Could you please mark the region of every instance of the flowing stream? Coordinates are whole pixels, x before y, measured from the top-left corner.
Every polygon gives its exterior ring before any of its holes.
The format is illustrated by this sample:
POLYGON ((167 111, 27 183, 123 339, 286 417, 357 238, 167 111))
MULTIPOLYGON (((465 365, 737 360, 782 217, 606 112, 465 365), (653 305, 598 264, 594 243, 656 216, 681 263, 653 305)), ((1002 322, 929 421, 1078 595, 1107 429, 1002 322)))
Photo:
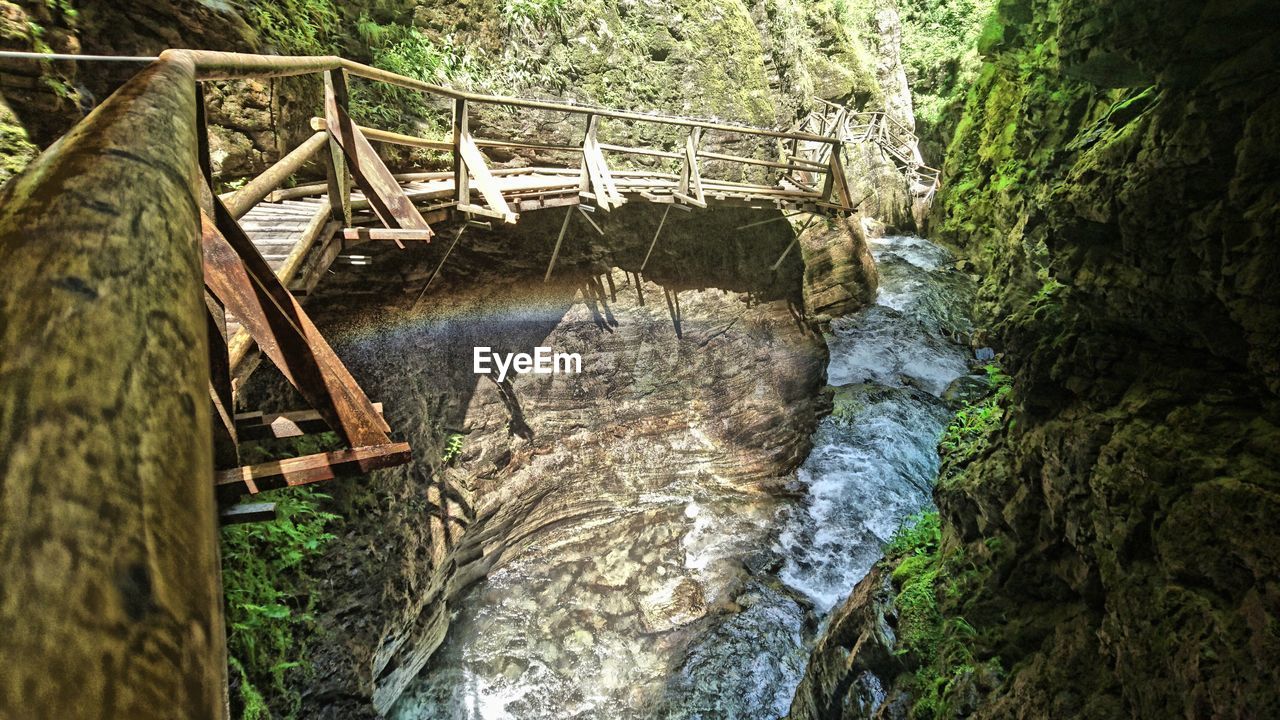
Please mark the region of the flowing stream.
POLYGON ((945 251, 917 237, 889 237, 871 241, 882 278, 878 304, 832 323, 828 382, 836 388, 834 413, 819 424, 811 454, 796 474, 791 493, 749 497, 702 481, 697 473, 672 478, 662 492, 632 498, 619 520, 583 528, 578 537, 542 551, 533 548, 477 584, 459 603, 445 643, 392 710, 395 720, 538 718, 776 718, 785 714, 802 675, 810 643, 827 616, 881 555, 881 549, 904 519, 928 505, 939 462, 934 448, 951 412, 940 398, 951 382, 970 371, 970 351, 952 340, 970 331, 965 314, 973 289, 945 251))

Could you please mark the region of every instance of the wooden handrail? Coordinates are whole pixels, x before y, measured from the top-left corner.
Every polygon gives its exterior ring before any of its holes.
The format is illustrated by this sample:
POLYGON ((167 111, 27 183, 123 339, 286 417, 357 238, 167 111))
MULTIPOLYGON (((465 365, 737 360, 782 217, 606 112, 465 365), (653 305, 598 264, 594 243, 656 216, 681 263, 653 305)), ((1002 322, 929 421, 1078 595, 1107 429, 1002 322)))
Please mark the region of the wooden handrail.
POLYGON ((296 57, 171 48, 160 55, 161 60, 187 57, 195 64, 197 80, 221 80, 293 76, 341 69, 354 76, 457 100, 575 114, 686 127, 700 127, 707 130, 813 142, 834 143, 839 139, 820 135, 784 131, 747 125, 589 106, 573 103, 537 100, 469 92, 426 82, 335 56, 296 57))

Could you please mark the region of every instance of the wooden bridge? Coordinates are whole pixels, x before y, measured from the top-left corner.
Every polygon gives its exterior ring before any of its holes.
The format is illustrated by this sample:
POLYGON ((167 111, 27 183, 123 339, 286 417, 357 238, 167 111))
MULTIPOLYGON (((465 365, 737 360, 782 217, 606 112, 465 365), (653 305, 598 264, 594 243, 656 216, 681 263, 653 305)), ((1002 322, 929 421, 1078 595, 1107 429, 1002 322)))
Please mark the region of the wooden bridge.
POLYGON ((112 681, 110 717, 220 717, 223 662, 215 516, 226 522, 270 517, 272 508, 237 501, 266 489, 303 484, 409 461, 410 447, 390 438, 391 429, 306 315, 300 303, 343 249, 363 242, 428 242, 444 228, 468 222, 515 223, 527 212, 566 208, 548 277, 577 207, 603 213, 634 201, 692 210, 720 205, 840 216, 854 209, 842 153, 849 142, 872 142, 896 162, 916 186, 929 180, 909 135, 882 116, 854 115, 834 105, 791 130, 457 91, 334 57, 280 57, 171 49, 144 69, 0 191, 0 259, 8 273, 0 293, 0 487, 3 491, 0 552, 7 587, 0 594, 0 620, 11 632, 0 648, 0 665, 14 669, 0 683, 0 697, 23 698, 23 712, 39 707, 36 717, 68 717, 105 702, 97 685, 68 688, 66 677, 100 676, 104 666, 133 668, 128 678, 112 681), (325 97, 311 136, 233 194, 215 196, 201 84, 207 81, 323 74, 325 97), (352 79, 406 88, 452 104, 452 136, 426 139, 358 125, 347 107, 352 79), (236 413, 236 376, 256 349, 281 370, 311 408, 283 414, 236 413), (555 143, 543 138, 477 137, 471 115, 481 106, 557 115, 581 127, 581 143, 555 143), (337 432, 347 449, 256 465, 240 463, 241 441, 323 431, 337 432), (452 161, 448 170, 393 175, 374 150, 374 142, 439 151, 452 161), (660 125, 675 142, 645 146, 610 143, 602 127, 660 125), (554 160, 523 168, 494 168, 484 150, 522 151, 554 160), (284 182, 318 156, 327 170, 326 182, 282 189, 284 182), (710 135, 755 148, 750 156, 708 149, 710 135))

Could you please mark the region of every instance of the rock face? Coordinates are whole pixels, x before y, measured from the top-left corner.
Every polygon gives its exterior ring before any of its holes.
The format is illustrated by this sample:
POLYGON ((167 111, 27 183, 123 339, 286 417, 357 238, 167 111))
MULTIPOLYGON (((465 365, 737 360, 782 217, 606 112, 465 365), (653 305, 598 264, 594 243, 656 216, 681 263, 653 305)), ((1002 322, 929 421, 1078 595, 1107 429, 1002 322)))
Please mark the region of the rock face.
POLYGON ((826 629, 811 653, 810 664, 793 700, 789 716, 795 718, 874 717, 884 695, 881 678, 893 678, 903 670, 903 664, 894 654, 895 645, 893 589, 884 568, 876 567, 860 582, 844 604, 833 611, 826 629))
MULTIPOLYGON (((1004 681, 986 685, 957 670, 946 691, 952 712, 977 717, 1253 718, 1274 716, 1280 708, 1280 534, 1274 520, 1280 508, 1280 291, 1274 279, 1280 260, 1275 234, 1280 187, 1271 166, 1280 149, 1280 102, 1275 97, 1274 61, 1280 30, 1262 3, 1086 3, 1055 0, 1005 0, 982 38, 987 60, 949 150, 936 218, 942 238, 967 254, 985 277, 979 307, 1015 376, 1010 421, 974 461, 936 488, 947 553, 965 560, 960 592, 938 599, 941 609, 974 629, 965 642, 978 662, 996 661, 1004 681)), ((875 619, 865 586, 859 615, 875 619)), ((845 707, 845 717, 868 716, 845 707)))

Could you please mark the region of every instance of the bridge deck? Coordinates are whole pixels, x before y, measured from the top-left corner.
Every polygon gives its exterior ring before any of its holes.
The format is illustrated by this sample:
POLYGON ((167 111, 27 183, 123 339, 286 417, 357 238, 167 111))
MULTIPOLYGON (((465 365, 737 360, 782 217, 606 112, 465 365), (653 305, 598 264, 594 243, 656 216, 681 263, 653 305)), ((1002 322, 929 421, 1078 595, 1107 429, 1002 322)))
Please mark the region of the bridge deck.
MULTIPOLYGON (((330 205, 327 194, 313 186, 278 193, 282 200, 259 202, 240 219, 241 226, 280 280, 297 292, 309 292, 338 255, 335 250, 362 242, 358 240, 345 241, 323 256, 333 235, 341 229, 339 223, 330 223, 330 205)), ((579 168, 538 167, 493 170, 494 182, 512 209, 521 213, 582 203, 579 168)), ((808 191, 791 182, 771 187, 705 179, 702 186, 707 206, 729 205, 788 210, 804 208, 821 211, 822 193, 808 191)), ((446 218, 456 206, 453 173, 407 173, 399 185, 431 223, 446 218)), ((675 203, 679 178, 673 173, 616 170, 612 172, 618 193, 629 202, 675 203)), ((227 336, 231 348, 250 340, 234 317, 228 317, 227 336)), ((377 224, 377 217, 364 211, 353 218, 356 226, 377 224)), ((357 190, 351 194, 354 207, 368 205, 364 194, 357 190)))

